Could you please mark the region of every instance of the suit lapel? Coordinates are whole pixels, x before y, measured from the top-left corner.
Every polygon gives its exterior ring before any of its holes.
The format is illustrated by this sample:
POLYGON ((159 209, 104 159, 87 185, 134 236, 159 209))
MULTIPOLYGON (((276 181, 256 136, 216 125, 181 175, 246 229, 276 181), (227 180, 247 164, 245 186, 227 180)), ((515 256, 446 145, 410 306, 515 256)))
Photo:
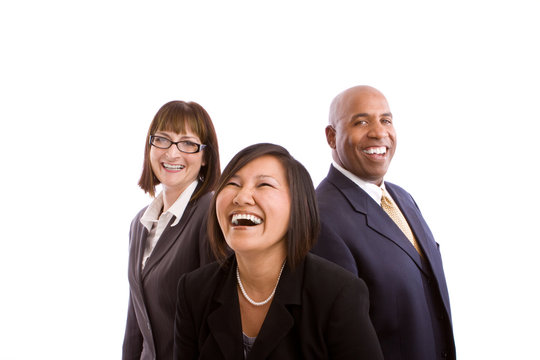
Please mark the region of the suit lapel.
POLYGON ((210 313, 207 320, 209 330, 221 351, 223 358, 229 358, 238 359, 243 358, 243 344, 241 322, 241 318, 236 286, 236 278, 234 274, 236 267, 236 263, 233 256, 231 260, 227 262, 228 266, 228 272, 221 288, 215 300, 216 304, 215 310, 210 313))
MULTIPOLYGON (((294 325, 294 319, 286 305, 301 305, 302 282, 304 270, 304 261, 292 273, 286 264, 276 292, 274 299, 251 351, 247 359, 260 359, 267 358, 282 342, 294 325)), ((235 271, 236 267, 236 262, 233 255, 232 260, 227 262, 228 272, 221 288, 216 295, 215 308, 209 315, 207 322, 209 330, 216 342, 224 358, 243 359, 243 344, 240 309, 238 299, 235 271)))
POLYGON ((275 302, 271 305, 259 334, 247 359, 264 359, 268 358, 270 354, 282 341, 289 333, 294 324, 294 319, 287 309, 284 304, 275 302))
POLYGON ((174 216, 169 222, 159 239, 156 245, 147 261, 142 273, 143 280, 150 272, 152 268, 156 266, 159 262, 167 253, 173 245, 179 238, 190 219, 194 211, 196 201, 190 201, 187 206, 178 224, 173 227, 170 226, 176 219, 174 216))
POLYGON ((400 209, 407 221, 416 238, 416 239, 420 246, 426 259, 433 269, 434 254, 431 252, 435 248, 427 244, 428 241, 433 241, 432 236, 427 234, 425 223, 421 217, 418 208, 416 208, 414 202, 411 197, 405 198, 396 192, 392 184, 386 183, 388 191, 400 209))
POLYGON ((301 305, 301 297, 304 261, 296 267, 295 272, 291 272, 287 263, 285 267, 273 300, 257 338, 247 359, 266 359, 275 348, 282 343, 283 339, 289 334, 294 325, 294 319, 286 305, 301 305))
POLYGON ((393 185, 386 183, 387 187, 392 197, 396 202, 402 211, 415 235, 423 251, 429 267, 430 267, 439 287, 440 292, 447 312, 450 318, 450 310, 447 287, 439 252, 434 239, 427 225, 423 219, 419 210, 414 202, 410 197, 405 199, 394 190, 393 185))
MULTIPOLYGON (((366 215, 367 226, 392 242, 406 253, 415 263, 421 271, 428 275, 428 273, 424 267, 421 257, 413 246, 401 230, 379 205, 363 190, 357 185, 332 166, 328 178, 346 198, 356 212, 366 215)), ((391 195, 394 199, 394 194, 392 191, 391 195)), ((415 228, 410 224, 414 232, 415 228)), ((401 209, 401 204, 397 204, 401 209)))
POLYGON ((149 233, 145 226, 142 225, 139 220, 135 227, 136 235, 135 233, 134 239, 138 239, 133 244, 134 247, 131 267, 131 271, 133 271, 133 275, 135 280, 140 284, 142 277, 142 271, 141 273, 142 265, 142 260, 144 255, 144 251, 146 244, 147 238, 149 233))

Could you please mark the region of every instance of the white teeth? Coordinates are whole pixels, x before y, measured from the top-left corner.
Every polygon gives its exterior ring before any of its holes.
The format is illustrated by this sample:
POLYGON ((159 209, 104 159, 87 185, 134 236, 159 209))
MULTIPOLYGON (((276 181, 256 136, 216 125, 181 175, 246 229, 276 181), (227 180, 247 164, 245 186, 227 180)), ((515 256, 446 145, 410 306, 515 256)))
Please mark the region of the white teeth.
POLYGON ((235 214, 232 216, 232 220, 231 220, 233 225, 238 225, 238 221, 241 220, 248 220, 252 222, 253 224, 258 225, 262 223, 262 219, 254 215, 248 214, 235 214))
POLYGON ((163 166, 167 169, 176 170, 180 170, 184 168, 186 166, 182 165, 175 165, 164 163, 163 162, 163 166))
POLYGON ((386 147, 372 147, 363 151, 366 153, 369 154, 385 154, 386 152, 386 147))

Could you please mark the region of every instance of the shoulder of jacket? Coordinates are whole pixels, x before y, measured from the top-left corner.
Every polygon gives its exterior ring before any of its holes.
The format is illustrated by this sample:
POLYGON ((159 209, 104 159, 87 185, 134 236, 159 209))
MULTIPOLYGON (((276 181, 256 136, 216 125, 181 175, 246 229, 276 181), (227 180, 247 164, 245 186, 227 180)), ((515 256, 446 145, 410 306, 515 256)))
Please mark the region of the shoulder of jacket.
POLYGON ((219 281, 223 276, 224 272, 219 263, 215 261, 214 262, 204 265, 184 275, 186 284, 193 284, 198 287, 201 288, 210 283, 215 281, 219 281))
POLYGON ((306 272, 311 278, 315 274, 316 281, 323 289, 327 286, 336 287, 340 287, 349 282, 360 280, 357 275, 356 275, 336 264, 313 253, 308 253, 306 260, 306 272))
POLYGON ((196 211, 203 212, 207 212, 210 206, 211 201, 213 196, 213 192, 209 192, 202 195, 196 199, 194 200, 190 200, 190 202, 196 211))
POLYGON ((132 229, 134 226, 143 226, 140 222, 140 220, 148 207, 148 205, 144 207, 135 215, 135 216, 132 220, 131 225, 132 229))
POLYGON ((384 181, 386 187, 396 192, 401 192, 409 195, 409 194, 405 189, 398 185, 397 184, 386 181, 384 181))

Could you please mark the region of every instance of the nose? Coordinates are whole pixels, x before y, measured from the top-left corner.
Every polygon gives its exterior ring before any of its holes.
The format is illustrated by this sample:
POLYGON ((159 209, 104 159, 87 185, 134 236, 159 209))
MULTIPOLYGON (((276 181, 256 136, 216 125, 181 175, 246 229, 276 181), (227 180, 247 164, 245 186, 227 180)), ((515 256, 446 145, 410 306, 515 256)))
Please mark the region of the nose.
POLYGON ((168 156, 173 157, 175 157, 182 154, 182 152, 180 152, 176 144, 172 144, 166 151, 168 156))
POLYGON ((379 139, 386 137, 388 133, 387 130, 384 125, 379 122, 380 121, 375 121, 370 124, 370 127, 368 132, 368 136, 372 138, 379 139))
POLYGON ((250 188, 244 187, 240 187, 235 196, 233 199, 233 203, 236 205, 253 205, 254 203, 253 192, 250 188))

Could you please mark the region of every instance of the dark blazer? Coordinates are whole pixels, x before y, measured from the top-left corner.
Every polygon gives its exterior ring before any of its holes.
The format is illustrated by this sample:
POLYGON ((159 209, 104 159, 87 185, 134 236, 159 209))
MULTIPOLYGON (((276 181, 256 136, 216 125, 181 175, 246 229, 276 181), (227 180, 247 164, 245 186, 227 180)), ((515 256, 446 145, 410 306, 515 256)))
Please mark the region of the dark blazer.
POLYGON ((175 216, 171 221, 162 234, 147 262, 142 272, 141 264, 148 233, 147 229, 139 222, 146 208, 142 209, 132 221, 130 235, 128 275, 130 287, 130 296, 128 310, 128 315, 123 347, 123 359, 172 359, 176 292, 178 281, 182 275, 214 260, 211 256, 207 240, 206 225, 207 214, 212 194, 208 193, 195 200, 190 200, 178 224, 171 228, 175 216))
POLYGON ((313 252, 338 264, 362 278, 368 286, 371 306, 370 315, 378 335, 385 359, 430 360, 444 358, 455 359, 455 348, 451 321, 450 304, 439 247, 411 195, 396 185, 385 182, 386 188, 405 216, 425 255, 421 257, 406 237, 381 207, 367 193, 331 165, 329 173, 316 189, 321 217, 321 233, 313 252))
MULTIPOLYGON (((284 270, 268 313, 250 353, 248 359, 378 359, 382 359, 382 353, 368 314, 369 305, 367 288, 363 281, 338 266, 312 254, 308 255, 292 273, 287 265, 284 270)), ((235 272, 236 266, 235 256, 231 256, 222 268, 216 262, 184 276, 179 282, 175 334, 175 346, 174 359, 243 359, 243 344, 240 313, 235 272)))

